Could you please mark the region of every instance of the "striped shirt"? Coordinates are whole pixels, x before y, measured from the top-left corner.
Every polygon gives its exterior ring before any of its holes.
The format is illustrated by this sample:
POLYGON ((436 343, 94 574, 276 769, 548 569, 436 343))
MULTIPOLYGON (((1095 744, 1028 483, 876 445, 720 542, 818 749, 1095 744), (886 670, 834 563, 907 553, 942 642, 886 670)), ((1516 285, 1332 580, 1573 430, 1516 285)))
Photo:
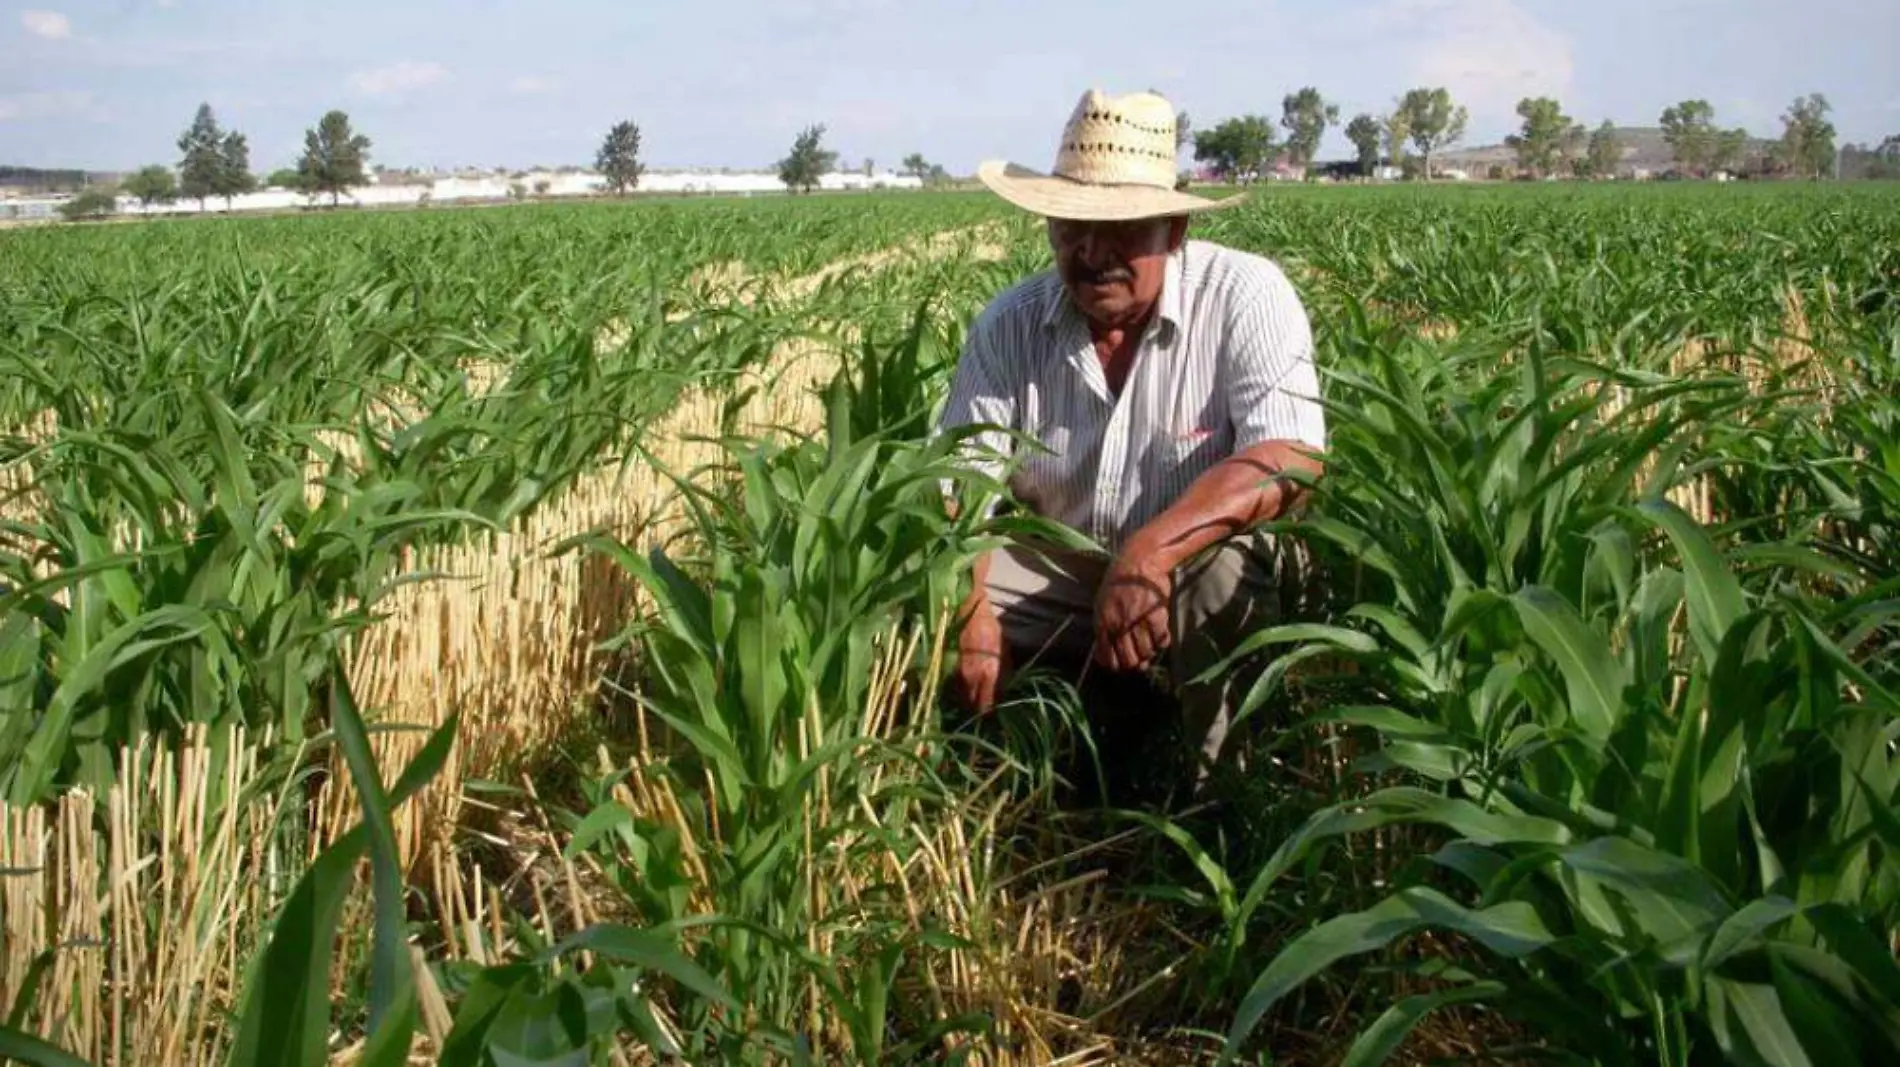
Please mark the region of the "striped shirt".
MULTIPOLYGON (((1290 440, 1321 449, 1326 445, 1310 323, 1299 297, 1281 268, 1265 257, 1193 239, 1168 259, 1160 302, 1142 337, 1119 399, 1110 390, 1085 322, 1053 269, 1031 276, 995 298, 973 321, 958 363, 938 430, 986 423, 1038 440, 1047 452, 1025 448, 1008 481, 1013 498, 1032 511, 1084 533, 1111 552, 1119 552, 1129 537, 1175 502, 1200 475, 1231 454, 1267 440, 1290 440)), ((966 461, 991 476, 1001 476, 1016 444, 1000 431, 980 432, 966 461)))

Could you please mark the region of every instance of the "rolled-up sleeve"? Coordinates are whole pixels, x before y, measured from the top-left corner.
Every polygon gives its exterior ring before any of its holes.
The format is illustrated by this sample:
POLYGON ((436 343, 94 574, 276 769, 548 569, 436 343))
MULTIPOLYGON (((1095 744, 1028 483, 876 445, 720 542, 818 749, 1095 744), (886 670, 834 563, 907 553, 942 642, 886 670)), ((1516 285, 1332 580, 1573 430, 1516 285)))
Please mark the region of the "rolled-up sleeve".
POLYGON ((1288 277, 1276 266, 1263 262, 1237 281, 1229 323, 1226 354, 1228 395, 1237 451, 1271 440, 1297 441, 1322 451, 1326 444, 1326 426, 1314 356, 1314 341, 1309 318, 1288 277))

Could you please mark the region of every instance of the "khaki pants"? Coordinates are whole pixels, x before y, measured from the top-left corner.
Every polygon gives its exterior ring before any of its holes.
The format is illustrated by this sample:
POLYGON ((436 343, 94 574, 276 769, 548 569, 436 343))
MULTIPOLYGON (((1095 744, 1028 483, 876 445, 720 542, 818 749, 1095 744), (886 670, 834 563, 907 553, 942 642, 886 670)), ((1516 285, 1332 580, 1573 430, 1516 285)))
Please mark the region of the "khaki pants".
MULTIPOLYGON (((1183 714, 1182 729, 1199 756, 1197 782, 1219 758, 1235 713, 1259 669, 1225 673, 1209 684, 1185 684, 1223 659, 1246 635, 1289 618, 1301 600, 1305 571, 1271 534, 1249 533, 1227 539, 1176 570, 1170 614, 1171 643, 1163 662, 1183 714)), ((1039 658, 1067 664, 1086 664, 1085 670, 1106 670, 1089 660, 1094 640, 1094 601, 1109 560, 1050 548, 1011 547, 994 553, 986 586, 1019 669, 1039 658)))

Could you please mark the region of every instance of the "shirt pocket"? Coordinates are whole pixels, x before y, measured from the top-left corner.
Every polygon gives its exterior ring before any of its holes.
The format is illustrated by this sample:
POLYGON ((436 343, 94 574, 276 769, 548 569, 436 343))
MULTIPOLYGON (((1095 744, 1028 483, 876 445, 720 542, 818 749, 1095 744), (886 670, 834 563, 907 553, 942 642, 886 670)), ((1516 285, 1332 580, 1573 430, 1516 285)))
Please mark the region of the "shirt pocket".
POLYGON ((1067 455, 1071 442, 1071 430, 1068 426, 1056 425, 1045 427, 1036 437, 1039 442, 1051 454, 1045 460, 1064 464, 1070 462, 1067 455))
POLYGON ((1162 469, 1154 472, 1170 482, 1184 483, 1211 467, 1226 455, 1230 447, 1231 435, 1224 426, 1191 428, 1185 431, 1166 432, 1164 438, 1152 452, 1160 460, 1162 469))

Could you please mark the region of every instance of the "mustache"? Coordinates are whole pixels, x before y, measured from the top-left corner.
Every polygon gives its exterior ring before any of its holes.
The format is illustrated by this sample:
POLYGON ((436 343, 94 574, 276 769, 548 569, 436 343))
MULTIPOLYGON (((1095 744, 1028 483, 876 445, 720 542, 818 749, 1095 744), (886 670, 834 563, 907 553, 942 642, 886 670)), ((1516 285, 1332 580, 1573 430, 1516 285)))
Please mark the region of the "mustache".
POLYGON ((1107 282, 1125 282, 1132 281, 1132 271, 1124 267, 1093 268, 1080 264, 1074 264, 1070 270, 1071 281, 1080 284, 1101 284, 1107 282))

